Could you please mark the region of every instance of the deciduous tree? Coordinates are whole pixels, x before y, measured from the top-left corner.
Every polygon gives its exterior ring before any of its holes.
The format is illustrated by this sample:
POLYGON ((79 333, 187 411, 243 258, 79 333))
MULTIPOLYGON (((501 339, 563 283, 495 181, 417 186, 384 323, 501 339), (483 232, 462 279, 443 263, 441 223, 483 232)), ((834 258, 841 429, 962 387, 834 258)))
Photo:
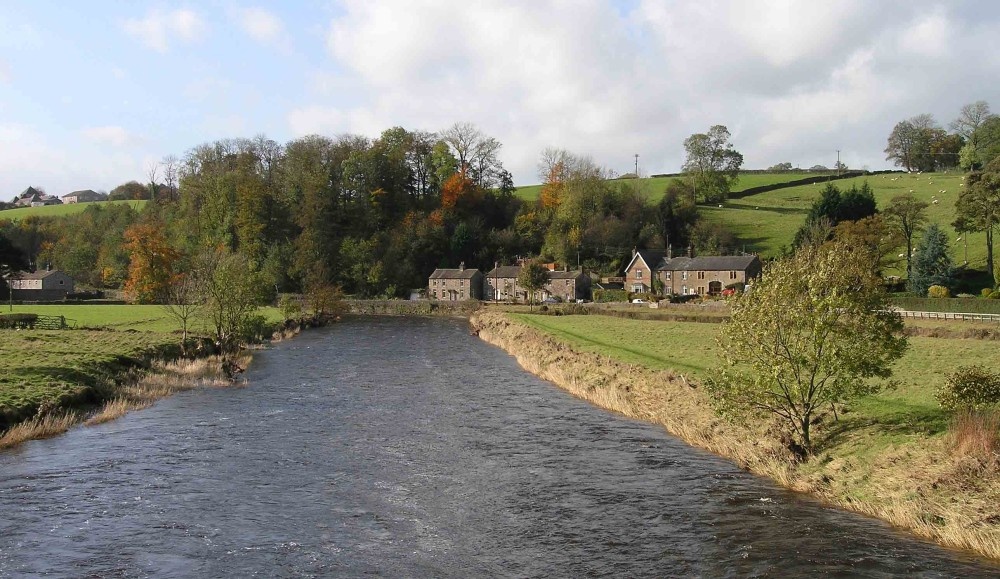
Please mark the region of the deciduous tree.
POLYGON ((915 235, 927 221, 926 210, 929 204, 919 200, 910 193, 893 197, 889 203, 882 211, 887 220, 906 242, 906 251, 907 275, 909 276, 912 269, 911 259, 913 251, 913 239, 915 235))
POLYGON ((144 304, 162 300, 173 279, 173 268, 180 255, 167 241, 162 222, 147 221, 130 226, 124 233, 124 247, 129 257, 128 276, 125 282, 124 292, 132 302, 144 304))
POLYGON ((533 303, 535 293, 545 287, 549 279, 549 272, 545 267, 536 261, 531 260, 524 263, 519 273, 517 280, 518 285, 524 288, 528 293, 529 309, 533 303))
POLYGON ((996 277, 993 248, 994 232, 1000 224, 1000 159, 996 159, 989 164, 983 172, 970 173, 967 178, 963 189, 956 201, 956 219, 953 225, 958 232, 982 231, 986 233, 987 271, 996 285, 996 277))
POLYGON ((734 149, 731 143, 729 130, 724 125, 715 125, 705 134, 693 134, 684 141, 686 159, 682 169, 692 181, 695 193, 707 202, 721 201, 727 197, 732 185, 738 180, 738 173, 743 161, 743 155, 734 149))
POLYGON ((706 386, 721 413, 740 419, 769 414, 780 418, 806 453, 812 448, 812 425, 819 409, 878 391, 879 385, 869 379, 891 375, 891 363, 902 355, 907 345, 900 316, 889 308, 880 278, 872 272, 871 261, 863 248, 805 246, 791 256, 766 265, 761 280, 748 292, 737 295, 732 304, 732 317, 723 325, 719 343, 722 353, 722 366, 706 386))

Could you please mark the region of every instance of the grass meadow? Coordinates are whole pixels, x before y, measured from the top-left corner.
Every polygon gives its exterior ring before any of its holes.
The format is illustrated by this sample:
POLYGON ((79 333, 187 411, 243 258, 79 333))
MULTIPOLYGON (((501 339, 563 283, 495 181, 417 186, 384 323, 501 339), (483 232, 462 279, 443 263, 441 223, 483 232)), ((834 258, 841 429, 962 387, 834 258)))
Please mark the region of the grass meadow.
POLYGON ((33 207, 25 207, 0 211, 0 220, 5 220, 16 221, 30 216, 47 217, 60 217, 83 212, 88 207, 92 205, 123 204, 128 204, 138 211, 148 202, 144 200, 122 200, 118 201, 90 202, 33 207))
MULTIPOLYGON (((91 328, 102 328, 116 330, 130 330, 167 333, 181 330, 179 324, 162 306, 156 305, 86 304, 53 304, 49 305, 13 305, 13 313, 32 313, 48 316, 65 316, 69 325, 78 329, 91 328)), ((209 321, 202 316, 190 322, 189 331, 196 334, 210 332, 209 321)), ((263 307, 258 311, 272 322, 281 321, 281 312, 275 307, 263 307)), ((8 306, 0 307, 0 314, 12 311, 8 306)))
MULTIPOLYGON (((784 173, 750 173, 740 175, 739 181, 735 184, 733 190, 738 192, 747 189, 760 186, 788 182, 817 175, 815 173, 801 172, 786 172, 784 173)), ((667 184, 677 177, 649 177, 636 180, 623 178, 622 182, 634 182, 647 199, 655 202, 662 198, 667 184)), ((533 201, 539 198, 542 184, 517 187, 515 195, 527 201, 533 201)))
MULTIPOLYGON (((703 380, 718 363, 718 349, 715 341, 721 325, 705 323, 626 319, 598 315, 560 316, 512 314, 517 320, 546 332, 580 351, 609 356, 623 362, 638 364, 657 370, 672 370, 703 380)), ((852 405, 853 419, 864 423, 892 425, 895 432, 899 424, 916 424, 924 432, 943 433, 947 425, 947 417, 934 398, 935 390, 945 383, 946 377, 960 366, 981 363, 996 357, 997 341, 971 338, 914 336, 909 338, 910 347, 904 356, 894 364, 890 386, 877 395, 861 399, 852 405)), ((953 321, 949 327, 960 328, 953 321)))

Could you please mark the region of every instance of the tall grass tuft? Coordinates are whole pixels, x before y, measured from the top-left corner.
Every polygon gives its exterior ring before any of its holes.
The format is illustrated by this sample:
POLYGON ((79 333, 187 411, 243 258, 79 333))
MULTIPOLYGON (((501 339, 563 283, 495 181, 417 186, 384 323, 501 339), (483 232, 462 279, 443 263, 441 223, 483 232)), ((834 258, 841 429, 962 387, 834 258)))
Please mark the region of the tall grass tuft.
POLYGON ((977 474, 991 473, 1000 470, 1000 410, 994 408, 980 409, 967 408, 958 411, 952 419, 949 430, 950 440, 955 457, 961 460, 960 464, 972 469, 977 474))
POLYGON ((71 412, 65 413, 52 413, 41 415, 13 426, 0 437, 0 449, 12 447, 29 440, 48 438, 64 433, 79 421, 79 416, 71 412))

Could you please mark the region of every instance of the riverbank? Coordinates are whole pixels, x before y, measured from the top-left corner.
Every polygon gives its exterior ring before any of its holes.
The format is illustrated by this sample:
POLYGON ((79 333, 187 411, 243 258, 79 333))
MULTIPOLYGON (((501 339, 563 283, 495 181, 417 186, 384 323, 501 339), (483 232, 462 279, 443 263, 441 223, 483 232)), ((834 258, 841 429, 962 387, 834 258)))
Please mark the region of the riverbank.
POLYGON ((525 369, 597 405, 631 417, 660 424, 680 439, 728 458, 749 471, 766 476, 791 489, 807 492, 838 506, 885 520, 896 526, 948 546, 969 550, 994 559, 1000 559, 1000 479, 994 472, 983 472, 952 450, 946 433, 926 429, 924 424, 903 422, 886 426, 897 430, 888 437, 869 436, 877 426, 853 419, 832 427, 824 449, 804 463, 797 463, 766 433, 768 425, 762 424, 757 432, 722 421, 712 410, 693 373, 651 368, 640 351, 634 354, 641 363, 583 349, 569 336, 557 337, 500 312, 477 312, 470 320, 481 338, 511 353, 525 369))

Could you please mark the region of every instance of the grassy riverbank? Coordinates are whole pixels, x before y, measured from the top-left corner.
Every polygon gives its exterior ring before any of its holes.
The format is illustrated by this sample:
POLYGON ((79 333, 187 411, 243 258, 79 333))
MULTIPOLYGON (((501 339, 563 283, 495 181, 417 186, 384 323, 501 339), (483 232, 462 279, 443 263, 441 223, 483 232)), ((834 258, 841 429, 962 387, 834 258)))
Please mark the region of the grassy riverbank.
POLYGON ((938 406, 932 394, 948 373, 960 365, 981 362, 995 357, 996 341, 957 337, 958 332, 949 332, 947 337, 912 336, 910 350, 894 367, 895 386, 843 409, 837 419, 829 412, 817 427, 822 437, 815 455, 807 463, 795 464, 767 434, 768 423, 746 429, 723 422, 712 411, 698 384, 716 362, 716 324, 621 319, 602 316, 545 316, 483 312, 472 319, 482 338, 511 352, 525 368, 583 398, 626 415, 659 423, 682 439, 730 458, 748 469, 797 490, 813 493, 835 504, 877 517, 947 545, 971 550, 993 558, 1000 558, 1000 475, 977 468, 968 457, 953 451, 948 427, 949 418, 938 406))
MULTIPOLYGON (((221 384, 220 360, 209 356, 198 360, 180 360, 180 336, 177 332, 177 322, 160 306, 88 304, 84 305, 44 305, 14 306, 14 312, 26 312, 49 316, 64 316, 74 329, 56 331, 36 330, 0 330, 0 449, 26 440, 57 434, 82 421, 105 421, 132 409, 148 406, 154 400, 200 383, 221 384)), ((193 335, 208 335, 208 322, 196 319, 189 329, 193 335)), ((282 316, 276 308, 261 308, 259 312, 276 325, 282 316)), ((238 364, 244 367, 251 357, 245 355, 238 364)))

